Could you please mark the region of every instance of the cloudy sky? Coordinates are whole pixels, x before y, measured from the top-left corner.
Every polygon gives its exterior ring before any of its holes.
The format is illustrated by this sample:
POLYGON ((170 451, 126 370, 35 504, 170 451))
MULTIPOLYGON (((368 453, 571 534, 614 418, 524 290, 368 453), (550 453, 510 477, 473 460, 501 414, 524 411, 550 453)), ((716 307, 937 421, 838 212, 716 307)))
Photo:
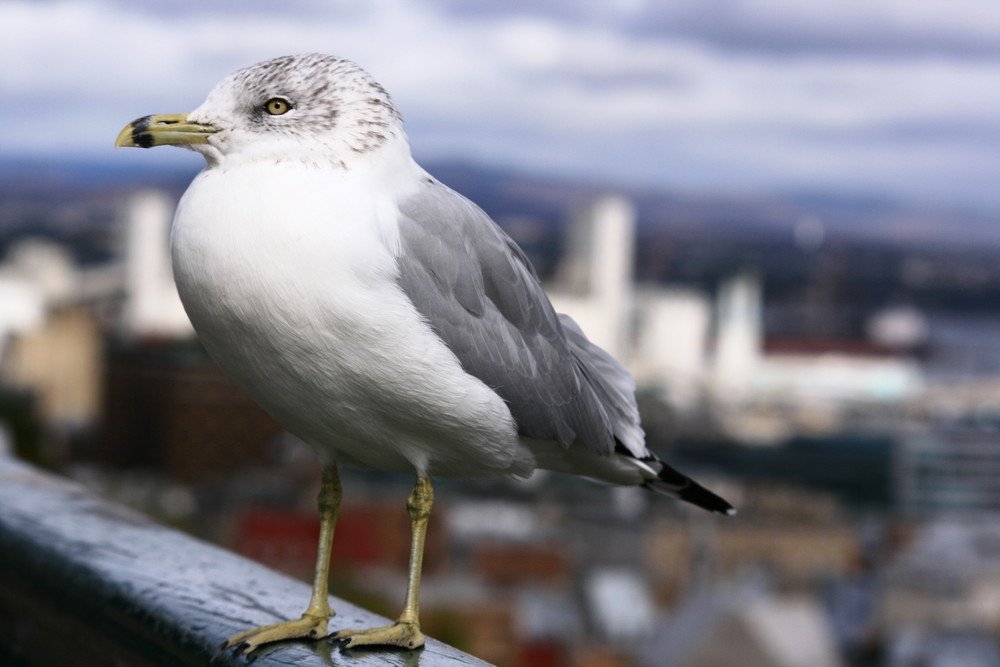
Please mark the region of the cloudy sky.
POLYGON ((993 0, 622 0, 587 3, 576 0, 231 0, 3 0, 0 4, 0 142, 4 155, 59 156, 197 164, 199 157, 179 151, 111 153, 114 136, 127 121, 148 113, 187 111, 197 106, 214 83, 236 68, 281 54, 318 51, 351 58, 373 73, 391 93, 403 114, 417 160, 454 158, 607 181, 707 192, 771 193, 803 190, 890 197, 906 201, 1000 212, 1000 2, 993 0))

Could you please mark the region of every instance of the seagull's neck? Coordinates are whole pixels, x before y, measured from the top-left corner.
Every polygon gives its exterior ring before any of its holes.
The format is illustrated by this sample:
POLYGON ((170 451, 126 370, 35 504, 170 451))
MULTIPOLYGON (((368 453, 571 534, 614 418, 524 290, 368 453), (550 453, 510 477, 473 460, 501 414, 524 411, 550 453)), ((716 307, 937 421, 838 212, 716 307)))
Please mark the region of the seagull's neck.
POLYGON ((353 154, 345 161, 347 170, 358 175, 367 174, 379 179, 384 183, 390 183, 397 178, 406 178, 414 169, 419 170, 412 157, 407 141, 403 138, 394 138, 382 146, 370 152, 353 154))
POLYGON ((322 144, 305 147, 299 144, 286 151, 278 151, 273 147, 259 148, 248 146, 239 151, 223 154, 217 151, 203 152, 207 162, 207 169, 225 172, 246 167, 272 166, 277 167, 295 167, 328 171, 341 174, 344 178, 375 178, 384 183, 410 180, 412 174, 421 170, 413 160, 405 136, 393 136, 382 145, 367 151, 358 151, 342 146, 332 147, 322 144))

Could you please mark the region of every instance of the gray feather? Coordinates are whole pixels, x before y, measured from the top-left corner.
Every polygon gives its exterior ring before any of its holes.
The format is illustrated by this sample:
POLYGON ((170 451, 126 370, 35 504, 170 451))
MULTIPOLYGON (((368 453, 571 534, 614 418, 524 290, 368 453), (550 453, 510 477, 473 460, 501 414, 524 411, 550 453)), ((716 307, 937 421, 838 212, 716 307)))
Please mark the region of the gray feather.
POLYGON ((495 390, 507 403, 522 435, 539 439, 551 439, 568 448, 574 441, 601 455, 611 455, 617 440, 637 455, 646 453, 634 398, 634 383, 625 369, 602 350, 591 344, 569 317, 557 316, 543 291, 534 270, 520 248, 478 207, 438 182, 429 180, 417 193, 401 202, 399 278, 403 290, 432 328, 458 358, 464 369, 495 390))

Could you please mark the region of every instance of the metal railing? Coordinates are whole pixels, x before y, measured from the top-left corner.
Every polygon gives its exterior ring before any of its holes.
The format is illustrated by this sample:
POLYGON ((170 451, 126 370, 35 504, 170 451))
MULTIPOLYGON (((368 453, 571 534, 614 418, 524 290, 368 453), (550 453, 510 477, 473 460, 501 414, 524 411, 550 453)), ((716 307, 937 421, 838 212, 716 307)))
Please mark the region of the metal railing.
MULTIPOLYGON (((247 628, 299 616, 309 596, 309 586, 235 554, 160 525, 145 516, 92 495, 77 484, 0 455, 0 665, 114 666, 246 665, 248 660, 224 652, 212 658, 223 639, 247 628)), ((357 649, 343 650, 327 641, 285 642, 257 649, 249 661, 256 667, 279 665, 370 667, 377 664, 426 667, 488 664, 430 638, 422 650, 357 649)), ((336 612, 330 627, 370 627, 390 622, 346 601, 330 598, 336 612)))

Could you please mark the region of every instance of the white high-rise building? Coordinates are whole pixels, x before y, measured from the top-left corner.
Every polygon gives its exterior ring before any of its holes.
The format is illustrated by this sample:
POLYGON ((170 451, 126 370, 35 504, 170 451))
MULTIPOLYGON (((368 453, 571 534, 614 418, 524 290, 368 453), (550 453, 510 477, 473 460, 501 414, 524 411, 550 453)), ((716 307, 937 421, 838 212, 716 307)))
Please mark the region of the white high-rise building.
POLYGON ((623 197, 603 197, 578 212, 571 222, 564 256, 560 264, 555 284, 548 286, 547 291, 556 310, 573 318, 593 342, 602 347, 627 366, 641 385, 654 386, 666 392, 671 401, 679 405, 690 406, 701 396, 708 359, 708 340, 712 315, 710 298, 696 289, 649 287, 637 291, 634 282, 635 212, 630 202, 623 197))
POLYGON ((193 330, 184 310, 174 284, 169 253, 169 233, 173 212, 171 200, 166 194, 156 191, 142 191, 132 196, 127 204, 126 215, 125 272, 125 305, 123 311, 123 328, 127 334, 140 337, 187 337, 193 335, 193 330))
POLYGON ((558 271, 557 284, 549 293, 558 312, 564 312, 575 319, 591 340, 621 360, 628 352, 628 326, 632 308, 635 223, 635 210, 627 199, 614 195, 601 198, 578 212, 568 230, 566 253, 558 271))
POLYGON ((714 380, 717 389, 737 399, 741 393, 748 391, 760 366, 763 355, 763 301, 761 279, 755 271, 744 271, 726 280, 720 287, 716 308, 716 326, 713 370, 714 380))
POLYGON ((633 373, 638 384, 653 387, 665 391, 671 403, 682 408, 692 408, 702 394, 709 353, 709 340, 712 318, 712 304, 708 295, 698 290, 689 288, 649 286, 640 288, 636 295, 635 313, 632 319, 635 326, 632 351, 623 360, 633 373))

